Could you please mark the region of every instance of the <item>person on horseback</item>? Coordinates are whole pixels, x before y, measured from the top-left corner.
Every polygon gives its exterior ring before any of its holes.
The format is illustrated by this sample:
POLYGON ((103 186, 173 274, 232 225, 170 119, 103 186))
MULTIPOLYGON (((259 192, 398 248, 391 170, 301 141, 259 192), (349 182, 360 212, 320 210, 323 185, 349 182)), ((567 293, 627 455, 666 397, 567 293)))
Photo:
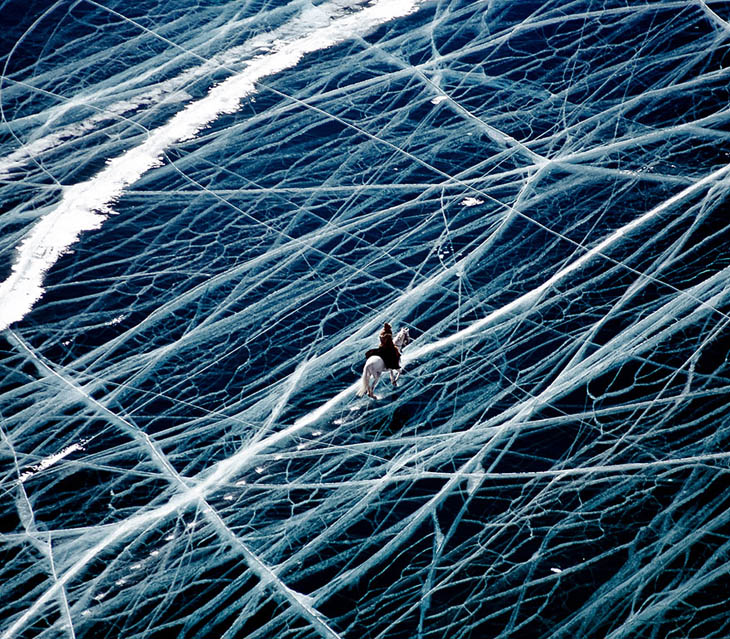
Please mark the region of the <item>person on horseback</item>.
POLYGON ((380 343, 379 347, 375 349, 371 349, 366 352, 366 358, 376 355, 382 359, 387 369, 393 369, 398 370, 400 367, 400 353, 393 341, 392 329, 389 323, 385 322, 379 337, 380 343))
POLYGON ((374 389, 382 373, 387 369, 394 388, 401 373, 400 366, 400 349, 405 348, 411 341, 408 327, 402 327, 394 337, 390 324, 386 322, 379 336, 380 344, 378 348, 367 350, 366 359, 363 369, 360 386, 356 395, 360 397, 366 394, 373 399, 377 399, 374 389))

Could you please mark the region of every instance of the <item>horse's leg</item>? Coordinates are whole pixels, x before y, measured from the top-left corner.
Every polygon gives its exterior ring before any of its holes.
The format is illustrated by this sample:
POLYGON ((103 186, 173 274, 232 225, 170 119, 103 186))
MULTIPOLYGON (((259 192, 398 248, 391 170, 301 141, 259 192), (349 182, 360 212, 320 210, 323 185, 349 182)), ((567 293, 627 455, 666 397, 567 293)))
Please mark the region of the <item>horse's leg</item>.
POLYGON ((397 374, 393 369, 389 369, 389 373, 391 382, 394 387, 398 386, 397 385, 397 374))
POLYGON ((373 379, 372 384, 369 389, 368 393, 371 398, 375 398, 376 400, 376 397, 374 393, 374 389, 379 380, 381 373, 380 371, 373 371, 373 376, 372 374, 373 379))
POLYGON ((378 382, 382 373, 385 369, 383 361, 379 358, 374 358, 371 371, 373 378, 372 385, 370 389, 370 397, 375 398, 374 389, 378 382))

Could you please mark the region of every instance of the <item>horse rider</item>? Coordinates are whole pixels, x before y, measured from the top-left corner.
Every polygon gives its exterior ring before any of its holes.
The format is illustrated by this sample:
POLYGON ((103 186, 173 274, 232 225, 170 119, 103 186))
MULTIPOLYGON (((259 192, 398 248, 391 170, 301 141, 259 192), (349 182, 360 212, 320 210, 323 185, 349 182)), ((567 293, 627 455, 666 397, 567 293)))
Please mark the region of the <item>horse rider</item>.
POLYGON ((392 329, 389 323, 385 322, 379 337, 380 343, 379 347, 375 349, 371 349, 366 352, 366 358, 376 355, 382 358, 386 368, 398 370, 400 367, 400 353, 393 341, 392 329))

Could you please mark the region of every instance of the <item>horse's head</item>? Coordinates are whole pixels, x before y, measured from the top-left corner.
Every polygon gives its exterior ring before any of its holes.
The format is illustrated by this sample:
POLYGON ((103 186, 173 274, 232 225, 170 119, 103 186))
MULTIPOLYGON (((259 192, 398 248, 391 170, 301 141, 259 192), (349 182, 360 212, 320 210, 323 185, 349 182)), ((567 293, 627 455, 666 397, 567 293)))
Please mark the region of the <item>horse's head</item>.
POLYGON ((394 339, 394 343, 401 349, 410 343, 411 340, 408 327, 402 327, 394 339))

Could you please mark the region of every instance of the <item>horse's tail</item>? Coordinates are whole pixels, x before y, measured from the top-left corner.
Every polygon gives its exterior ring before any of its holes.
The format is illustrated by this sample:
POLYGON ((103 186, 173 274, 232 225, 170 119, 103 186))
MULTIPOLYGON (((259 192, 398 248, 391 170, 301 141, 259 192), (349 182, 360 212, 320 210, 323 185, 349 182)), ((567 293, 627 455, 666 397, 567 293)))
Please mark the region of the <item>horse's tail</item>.
POLYGON ((361 383, 360 387, 357 392, 357 396, 361 397, 368 392, 368 380, 369 374, 367 370, 367 364, 365 364, 363 368, 363 373, 361 379, 361 383))

